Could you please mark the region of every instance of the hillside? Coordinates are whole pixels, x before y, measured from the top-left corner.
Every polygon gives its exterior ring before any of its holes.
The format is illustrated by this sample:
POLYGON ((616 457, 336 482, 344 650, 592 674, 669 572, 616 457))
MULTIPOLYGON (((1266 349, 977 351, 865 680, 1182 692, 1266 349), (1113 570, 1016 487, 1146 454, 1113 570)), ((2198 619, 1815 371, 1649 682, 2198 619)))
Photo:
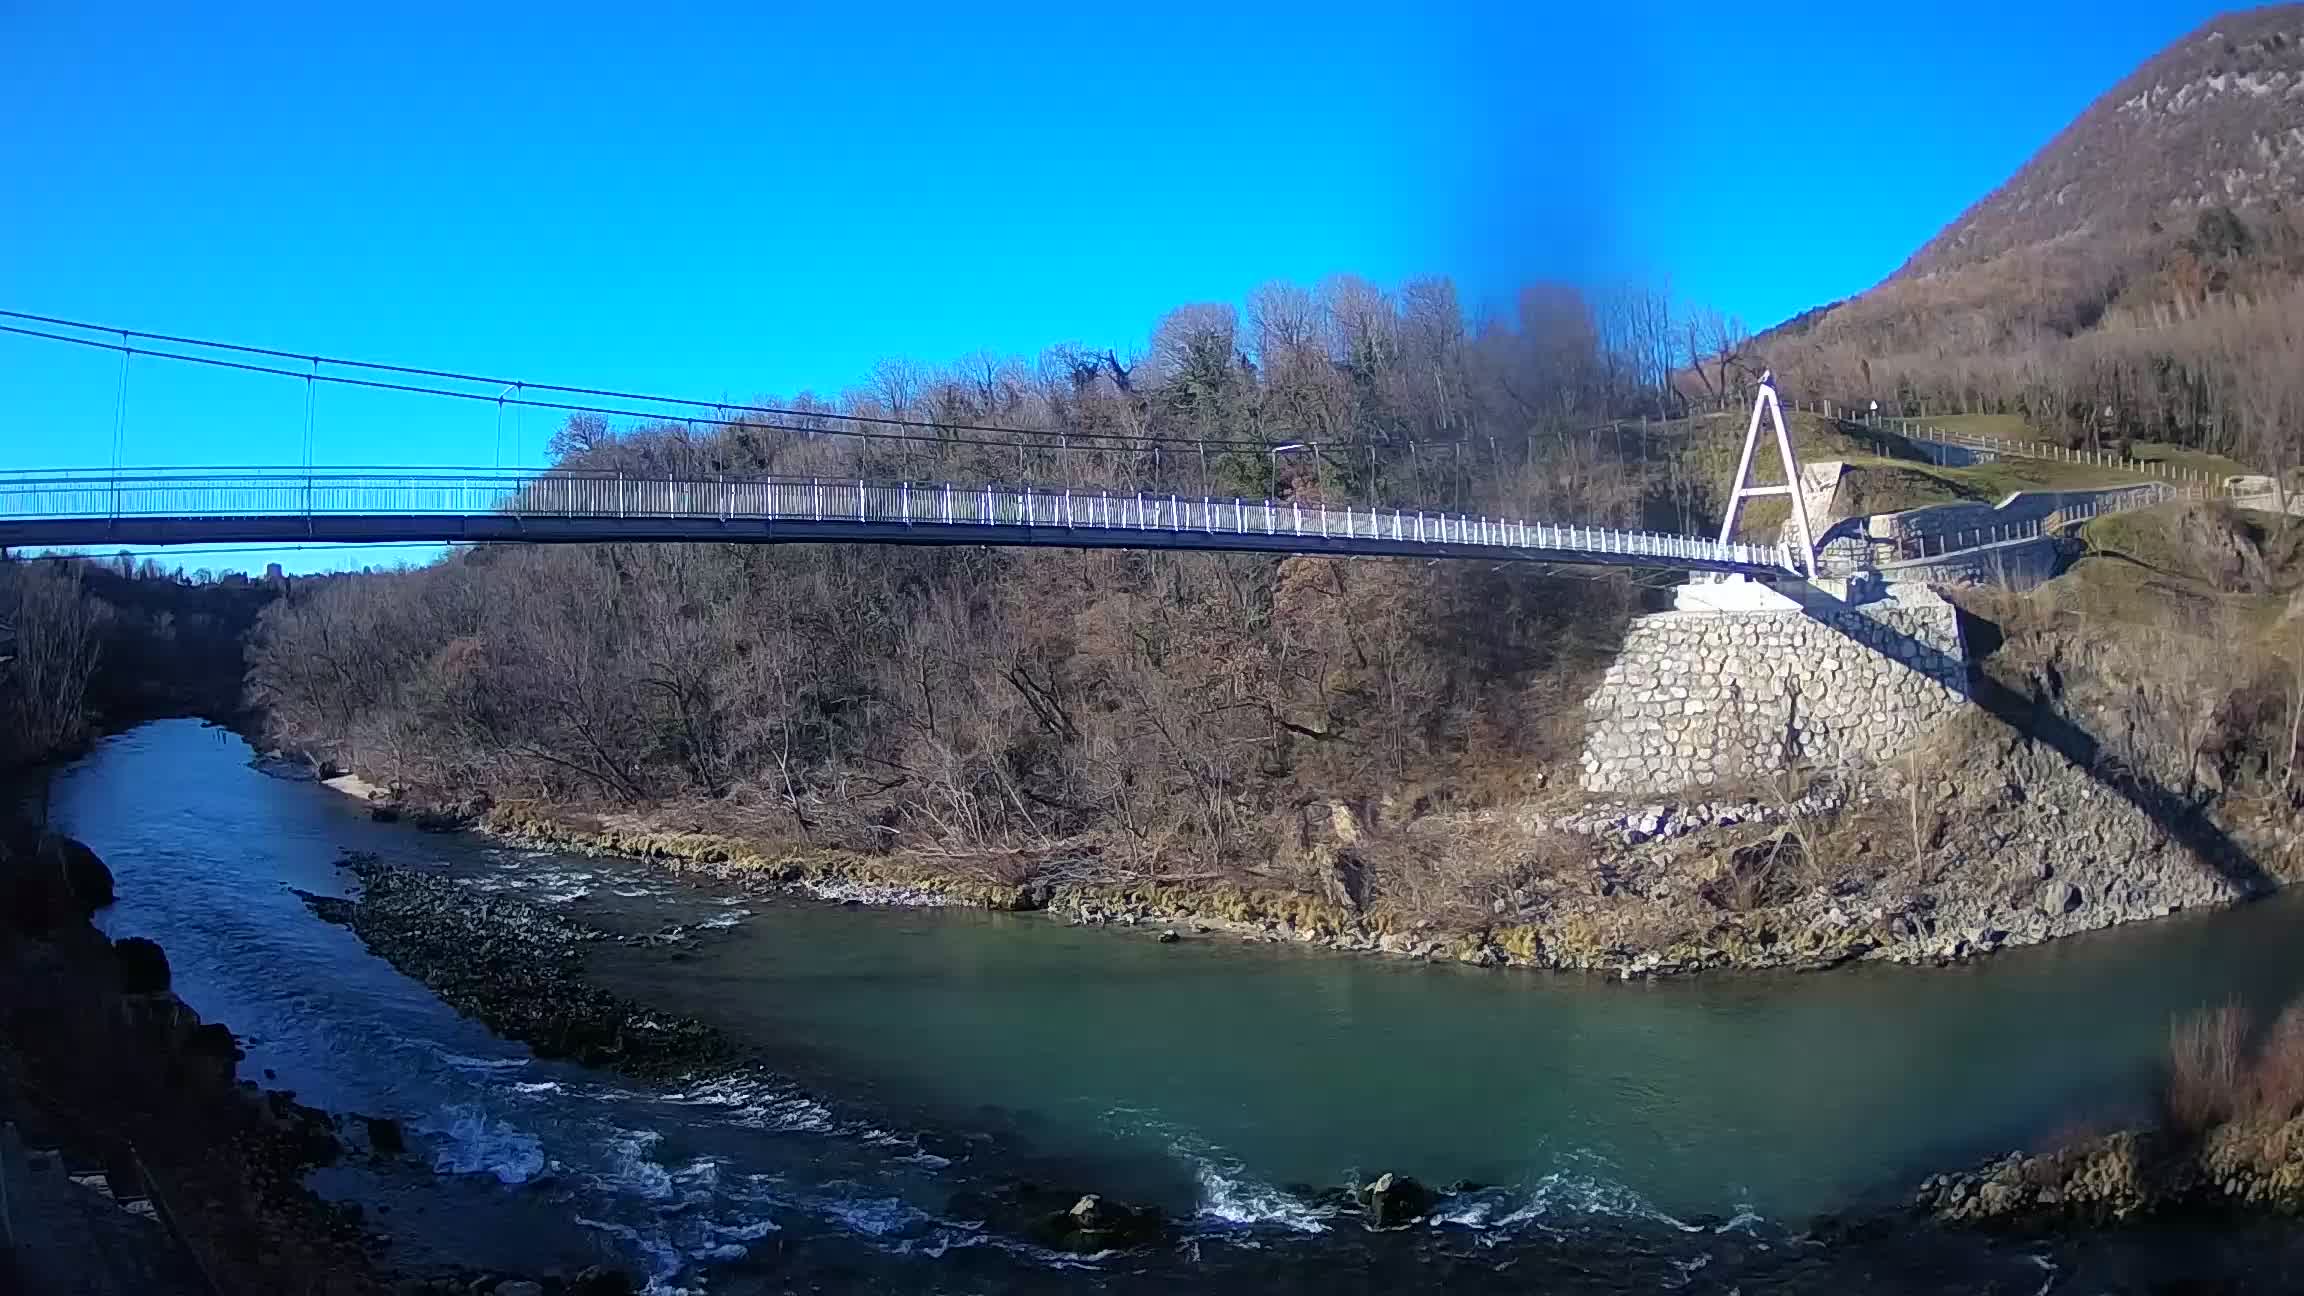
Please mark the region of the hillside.
POLYGON ((2304 4, 2227 14, 2187 35, 2116 83, 2004 184, 1974 204, 1881 284, 1850 299, 1807 311, 1763 334, 1737 360, 1776 368, 1798 392, 1844 399, 1863 395, 1918 411, 2007 414, 2069 444, 2148 441, 2213 450, 2268 468, 2296 466, 2295 427, 2304 426, 2304 386, 2292 358, 2304 349, 2304 42, 2304 4))
POLYGON ((2175 43, 2107 91, 2004 185, 1982 199, 1916 253, 1893 279, 1902 280, 1945 274, 2058 240, 2154 233, 2153 226, 2189 231, 2199 213, 2221 207, 2249 215, 2270 212, 2304 194, 2304 5, 2284 5, 2220 16, 2175 43))

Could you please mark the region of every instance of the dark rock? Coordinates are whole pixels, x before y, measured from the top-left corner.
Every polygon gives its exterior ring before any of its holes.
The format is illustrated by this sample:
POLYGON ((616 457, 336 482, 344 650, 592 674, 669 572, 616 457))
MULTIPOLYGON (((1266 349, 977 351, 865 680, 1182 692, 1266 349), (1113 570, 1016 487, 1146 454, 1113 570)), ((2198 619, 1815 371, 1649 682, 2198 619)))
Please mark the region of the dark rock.
POLYGON ((379 1157, 396 1157, 404 1153, 406 1148, 404 1133, 399 1122, 389 1117, 363 1117, 371 1148, 379 1157))
POLYGON ((1019 1235, 1047 1248, 1083 1254, 1148 1245, 1164 1239, 1167 1230, 1166 1219, 1157 1207, 1138 1207, 1110 1201, 1096 1194, 1046 1187, 1026 1181, 1011 1181, 997 1187, 956 1193, 948 1205, 948 1213, 958 1218, 980 1220, 992 1232, 1019 1235))
POLYGON ((67 887, 85 913, 107 906, 114 902, 114 880, 107 866, 90 848, 74 839, 55 834, 46 834, 42 836, 40 852, 44 860, 58 869, 67 887))
POLYGON ((450 1005, 473 1015, 501 1034, 528 1042, 540 1056, 561 1057, 654 1079, 729 1068, 741 1062, 736 1049, 723 1036, 697 1020, 645 1009, 591 984, 584 976, 581 946, 607 935, 521 901, 486 895, 440 875, 359 859, 349 863, 363 890, 357 903, 299 893, 322 919, 348 924, 371 950, 436 991, 450 1005))
POLYGON ((41 935, 84 921, 97 909, 113 902, 113 878, 99 857, 78 841, 54 834, 21 832, 0 841, 0 917, 26 934, 41 935))
POLYGON ((1084 1254, 1148 1245, 1158 1241, 1164 1230, 1164 1218, 1157 1208, 1132 1206, 1109 1202, 1096 1194, 1082 1195, 1070 1208, 1046 1220, 1042 1235, 1058 1248, 1084 1254))
POLYGON ((571 1282, 567 1289, 568 1296, 631 1296, 635 1289, 631 1278, 623 1271, 601 1266, 592 1266, 580 1271, 571 1282))
POLYGON ((1403 1226, 1423 1217, 1436 1202, 1436 1195, 1414 1178, 1387 1172, 1363 1188, 1359 1195, 1369 1226, 1380 1229, 1403 1226))
POLYGON ((369 811, 371 819, 378 822, 389 823, 398 822, 402 816, 402 808, 396 803, 379 803, 371 806, 369 811))
POLYGON ((171 986, 171 970, 164 952, 156 942, 140 937, 128 937, 116 943, 114 949, 119 965, 121 991, 130 994, 149 994, 167 992, 171 986))
POLYGON ((1177 943, 1180 939, 1179 933, 1172 929, 1161 931, 1157 939, 1159 943, 1166 944, 1177 943))

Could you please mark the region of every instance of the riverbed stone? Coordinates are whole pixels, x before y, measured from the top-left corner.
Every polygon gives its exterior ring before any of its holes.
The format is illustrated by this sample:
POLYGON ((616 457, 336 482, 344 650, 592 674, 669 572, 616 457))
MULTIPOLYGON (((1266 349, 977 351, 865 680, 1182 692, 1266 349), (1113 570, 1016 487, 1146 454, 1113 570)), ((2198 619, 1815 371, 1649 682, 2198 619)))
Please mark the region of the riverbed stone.
POLYGON ((2038 901, 2038 907, 2042 913, 2051 917, 2058 917, 2071 912, 2082 905, 2082 897, 2078 888, 2069 881, 2053 878, 2042 886, 2038 901))
POLYGON ((1380 1229, 1404 1226, 1421 1218, 1430 1211, 1437 1196, 1423 1184, 1411 1177, 1386 1172, 1367 1185, 1361 1194, 1369 1226, 1380 1229))

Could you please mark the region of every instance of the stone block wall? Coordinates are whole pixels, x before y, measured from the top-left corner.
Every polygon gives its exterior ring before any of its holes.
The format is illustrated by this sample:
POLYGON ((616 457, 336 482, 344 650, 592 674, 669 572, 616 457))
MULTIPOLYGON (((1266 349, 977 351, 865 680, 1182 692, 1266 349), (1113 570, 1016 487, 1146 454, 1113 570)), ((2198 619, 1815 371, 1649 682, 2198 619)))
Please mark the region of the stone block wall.
POLYGON ((1795 767, 1831 768, 1887 763, 1968 702, 1968 666, 1955 608, 1935 594, 1915 587, 1879 603, 1754 612, 1664 612, 1632 621, 1618 657, 1588 700, 1581 781, 1589 792, 1628 795, 1673 794, 1683 789, 1765 776, 1795 767))

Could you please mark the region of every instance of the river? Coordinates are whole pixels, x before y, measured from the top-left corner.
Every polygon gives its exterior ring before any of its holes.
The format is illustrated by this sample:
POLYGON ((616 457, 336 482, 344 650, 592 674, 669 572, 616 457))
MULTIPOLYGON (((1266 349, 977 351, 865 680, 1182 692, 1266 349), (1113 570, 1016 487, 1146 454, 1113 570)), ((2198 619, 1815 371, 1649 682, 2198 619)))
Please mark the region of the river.
MULTIPOLYGON (((2142 1291, 2150 1273, 2201 1263, 2164 1240, 2024 1241, 1898 1228, 1859 1245, 1805 1241, 1810 1216, 1886 1208, 1921 1175, 2143 1110, 2172 1015, 2233 997, 2271 1006, 2304 989, 2304 896, 2061 942, 1947 970, 1871 967, 1624 984, 1585 976, 1489 971, 1059 925, 1043 916, 843 906, 676 883, 644 864, 558 855, 372 822, 352 800, 267 766, 231 733, 182 719, 115 735, 53 779, 51 818, 107 859, 119 882, 106 930, 161 941, 186 1001, 244 1037, 247 1073, 323 1107, 402 1118, 428 1166, 324 1171, 315 1186, 373 1204, 407 1256, 500 1265, 577 1265, 608 1257, 650 1276, 656 1291, 762 1292, 811 1285, 954 1291, 1117 1289, 1355 1290, 1513 1274, 1515 1285, 1562 1291, 2142 1291), (597 979, 640 1002, 704 1018, 774 1059, 781 1078, 658 1089, 538 1058, 458 1014, 309 910, 290 889, 346 894, 345 850, 447 872, 621 932, 691 927, 680 944, 594 946, 597 979), (1161 1205, 1186 1223, 1175 1249, 1081 1261, 981 1227, 959 1195, 1020 1177, 1161 1205), (1490 1185, 1406 1233, 1375 1234, 1323 1210, 1300 1188, 1383 1171, 1490 1185)), ((2219 1236, 2243 1267, 2290 1263, 2284 1238, 2219 1236)))

